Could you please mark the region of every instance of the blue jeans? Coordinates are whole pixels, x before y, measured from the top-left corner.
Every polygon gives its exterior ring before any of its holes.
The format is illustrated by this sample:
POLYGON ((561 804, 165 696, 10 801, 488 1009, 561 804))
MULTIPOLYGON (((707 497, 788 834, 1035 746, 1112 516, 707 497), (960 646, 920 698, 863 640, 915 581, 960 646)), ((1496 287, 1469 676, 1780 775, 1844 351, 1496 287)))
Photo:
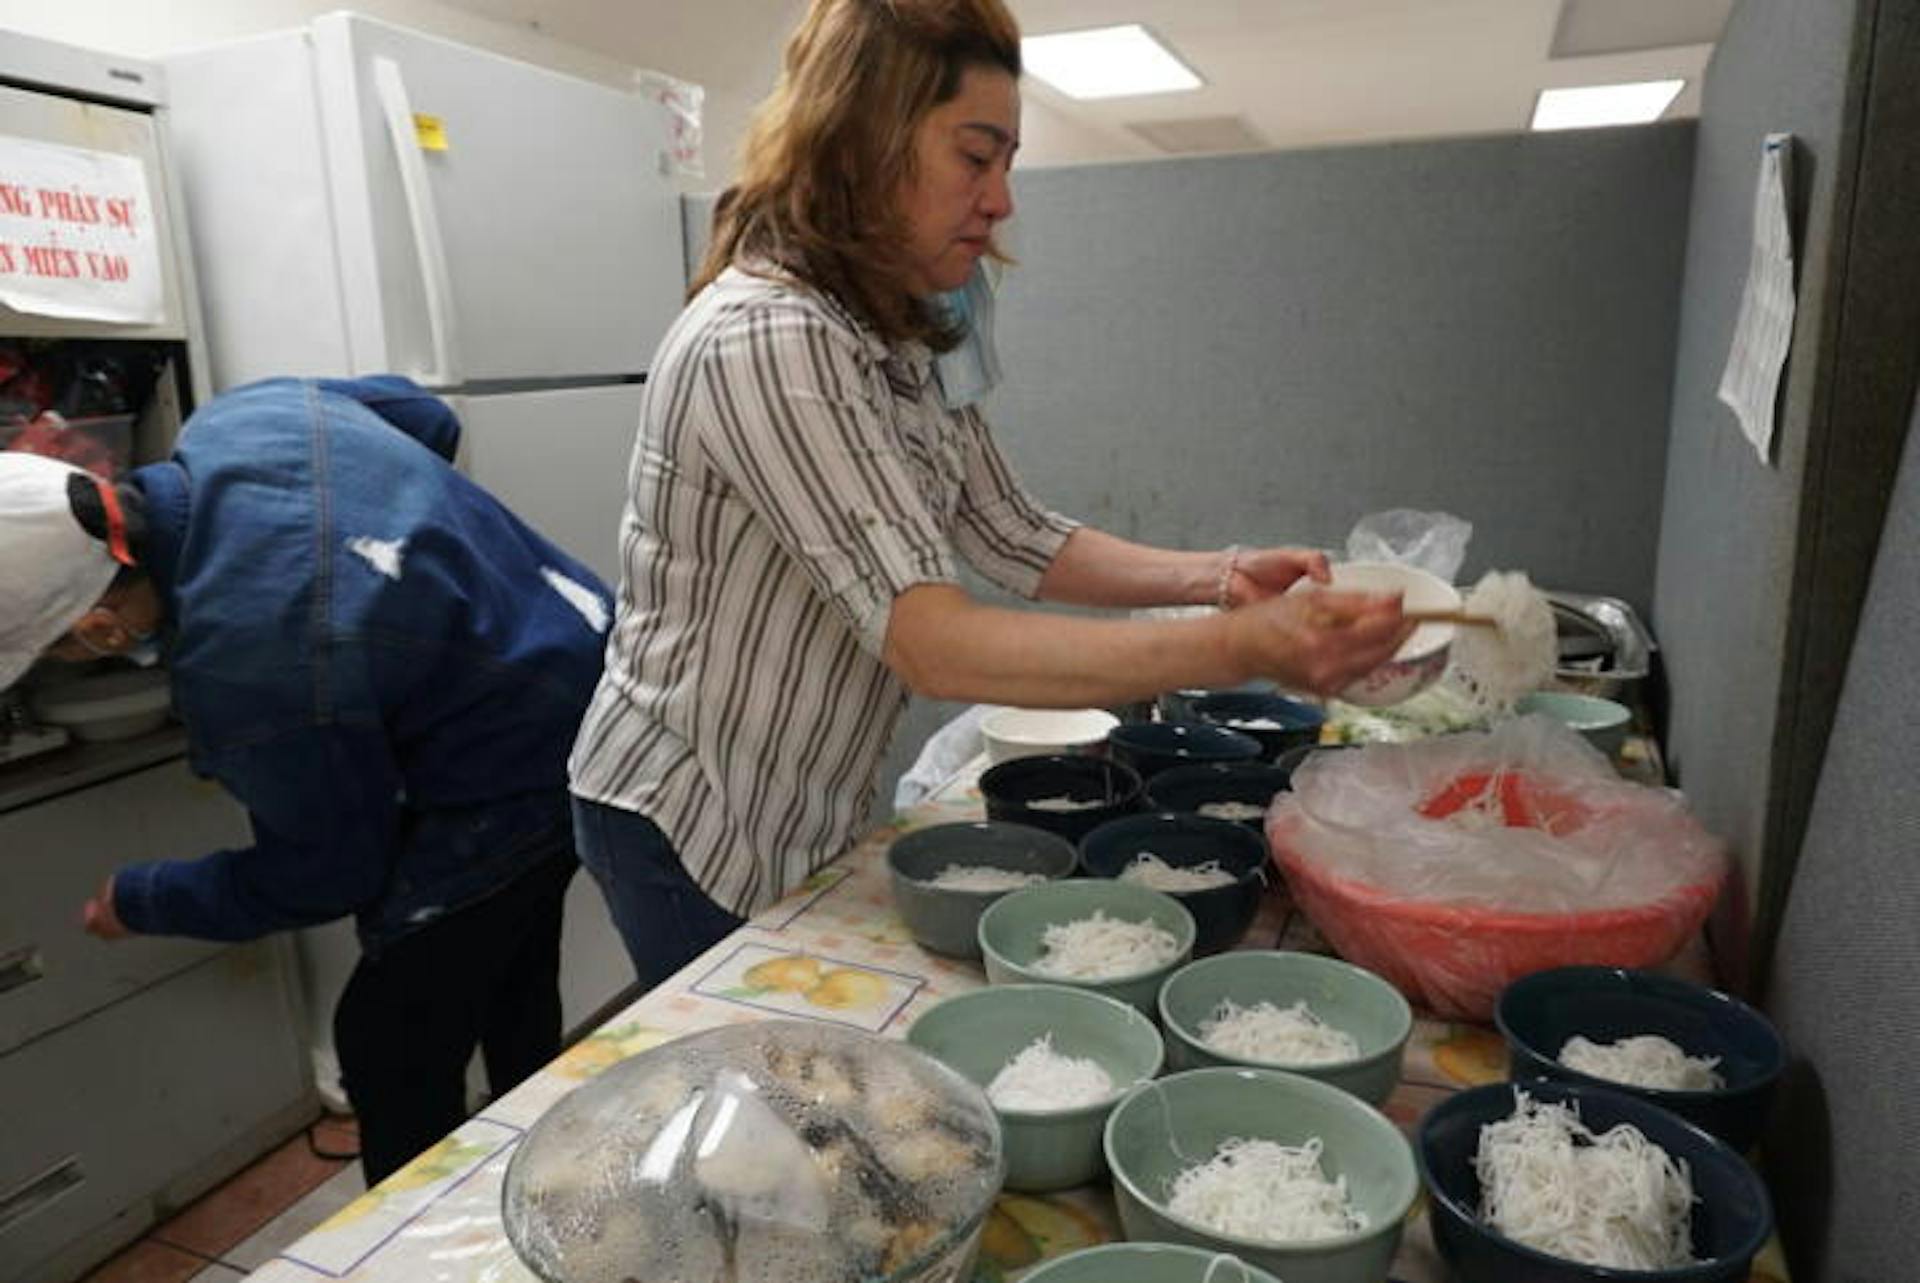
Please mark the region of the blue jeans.
POLYGON ((576 797, 572 799, 576 845, 581 862, 598 883, 642 985, 651 990, 744 922, 715 902, 690 878, 665 834, 651 820, 641 814, 576 797))

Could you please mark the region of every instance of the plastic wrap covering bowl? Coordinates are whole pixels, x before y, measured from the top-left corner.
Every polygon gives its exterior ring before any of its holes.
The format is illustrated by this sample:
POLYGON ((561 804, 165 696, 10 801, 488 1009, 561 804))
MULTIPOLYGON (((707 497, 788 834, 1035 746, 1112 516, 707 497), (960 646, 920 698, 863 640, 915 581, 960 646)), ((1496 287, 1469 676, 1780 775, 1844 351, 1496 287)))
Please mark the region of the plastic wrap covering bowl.
POLYGON ((856 1031, 806 1022, 768 1021, 693 1034, 626 1059, 565 1097, 533 1126, 509 1166, 503 1190, 503 1220, 521 1261, 547 1283, 709 1283, 732 1279, 771 1283, 837 1283, 849 1279, 956 1283, 969 1277, 980 1231, 1003 1177, 999 1124, 980 1088, 918 1050, 856 1031))
POLYGON ((1689 815, 1679 794, 1625 782, 1571 730, 1536 716, 1505 722, 1491 731, 1315 756, 1294 773, 1293 790, 1276 801, 1266 828, 1273 853, 1295 900, 1341 956, 1390 980, 1416 1004, 1442 1015, 1486 1020, 1507 983, 1533 972, 1566 965, 1652 967, 1675 955, 1705 920, 1725 876, 1722 846, 1689 815))

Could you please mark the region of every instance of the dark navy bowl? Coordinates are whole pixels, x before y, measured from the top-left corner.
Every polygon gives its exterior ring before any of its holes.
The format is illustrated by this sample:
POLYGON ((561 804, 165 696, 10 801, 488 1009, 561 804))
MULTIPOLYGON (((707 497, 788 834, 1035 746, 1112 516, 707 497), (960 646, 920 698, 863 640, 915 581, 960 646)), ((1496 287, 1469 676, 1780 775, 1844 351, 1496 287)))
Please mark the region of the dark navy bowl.
POLYGON ((1021 757, 995 765, 981 775, 978 784, 989 819, 1029 825, 1058 835, 1075 843, 1101 824, 1137 811, 1142 803, 1142 782, 1136 772, 1126 765, 1103 758, 1079 755, 1021 757), (1072 811, 1036 810, 1030 803, 1063 797, 1076 801, 1099 801, 1100 805, 1072 811))
POLYGON ((1739 1154, 1701 1129, 1646 1101, 1604 1088, 1554 1081, 1518 1084, 1538 1101, 1576 1103, 1583 1123, 1596 1134, 1627 1122, 1688 1167, 1696 1197, 1691 1223, 1694 1264, 1662 1270, 1624 1270, 1585 1265, 1537 1251, 1506 1238, 1477 1219, 1481 1192, 1473 1164, 1482 1126, 1510 1116, 1515 1108, 1514 1083, 1490 1084, 1457 1093, 1432 1108, 1416 1129, 1415 1153, 1429 1198, 1433 1237, 1440 1252, 1462 1283, 1745 1283, 1752 1259, 1772 1232, 1772 1209, 1763 1183, 1739 1154))
POLYGON ((1230 885, 1189 892, 1167 892, 1190 912, 1196 923, 1195 955, 1229 949, 1243 937, 1256 914, 1265 886, 1263 869, 1267 856, 1266 841, 1237 822, 1183 813, 1157 812, 1130 816, 1108 822, 1088 833, 1079 843, 1081 871, 1089 877, 1115 879, 1141 852, 1150 852, 1174 867, 1193 867, 1213 860, 1237 879, 1230 885))
POLYGON ((1507 986, 1495 1005, 1495 1021, 1509 1046, 1511 1075, 1515 1080, 1541 1078, 1609 1087, 1672 1111, 1745 1153, 1764 1130, 1776 1083, 1786 1067, 1786 1050, 1772 1023, 1750 1006, 1715 990, 1644 971, 1586 966, 1558 968, 1529 975, 1507 986), (1557 1058, 1564 1043, 1576 1034, 1604 1044, 1632 1035, 1651 1034, 1668 1038, 1690 1056, 1717 1056, 1726 1087, 1708 1091, 1678 1091, 1641 1088, 1600 1078, 1561 1065, 1557 1058))
POLYGON ((1351 750, 1363 746, 1352 744, 1318 744, 1297 747, 1284 751, 1275 761, 1274 765, 1287 771, 1290 776, 1315 754, 1351 750))
MULTIPOLYGON (((1147 805, 1154 810, 1196 813, 1204 806, 1219 803, 1241 803, 1267 809, 1275 795, 1290 788, 1291 772, 1265 762, 1235 763, 1199 764, 1172 768, 1155 776, 1146 788, 1147 805)), ((1257 833, 1264 834, 1264 815, 1238 821, 1257 833)))
POLYGON ((970 891, 932 885, 932 881, 949 865, 980 866, 1043 876, 1050 881, 1071 876, 1078 864, 1075 845, 1056 834, 1025 825, 990 820, 939 824, 909 832, 893 841, 886 852, 895 907, 917 943, 930 951, 956 957, 979 958, 978 919, 993 902, 1010 891, 970 891))
POLYGON ((1110 731, 1107 740, 1110 756, 1136 770, 1144 780, 1176 766, 1208 762, 1251 761, 1261 758, 1262 748, 1257 740, 1224 727, 1198 721, 1125 722, 1110 731))
POLYGON ((1289 749, 1317 744, 1325 719, 1325 711, 1312 704, 1277 694, 1233 691, 1212 693, 1190 700, 1188 706, 1191 719, 1222 726, 1253 738, 1262 745, 1263 759, 1272 762, 1289 749), (1249 726, 1248 722, 1274 722, 1277 726, 1249 726))

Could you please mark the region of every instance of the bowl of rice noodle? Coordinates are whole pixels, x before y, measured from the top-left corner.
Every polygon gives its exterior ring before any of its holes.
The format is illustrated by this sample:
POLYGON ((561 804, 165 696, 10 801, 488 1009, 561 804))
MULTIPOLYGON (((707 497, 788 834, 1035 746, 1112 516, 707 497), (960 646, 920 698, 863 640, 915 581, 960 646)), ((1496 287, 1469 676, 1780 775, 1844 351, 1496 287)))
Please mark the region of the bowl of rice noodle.
POLYGON ((1514 982, 1502 993, 1494 1011, 1495 1023, 1508 1044, 1512 1079, 1546 1078, 1608 1087, 1668 1109, 1745 1153, 1762 1135, 1776 1084, 1788 1062, 1784 1044, 1771 1022, 1754 1008, 1724 993, 1672 977, 1620 968, 1570 967, 1544 971, 1514 982))
POLYGON ((1191 913, 1196 925, 1195 954, 1211 954, 1237 945, 1253 921, 1266 888, 1267 847, 1261 836, 1235 821, 1177 812, 1141 813, 1111 821, 1090 832, 1079 844, 1080 868, 1086 876, 1136 884, 1171 895, 1191 913))
POLYGON ((625 1059, 565 1095, 536 1121, 515 1150, 504 1177, 500 1208, 507 1237, 522 1262, 544 1283, 712 1283, 716 1280, 778 1280, 782 1283, 842 1283, 850 1279, 937 1283, 971 1276, 971 1264, 1004 1175, 1001 1130, 981 1088, 905 1043, 814 1021, 766 1020, 690 1033, 625 1059))
POLYGON ((1105 1174, 1101 1137, 1107 1115, 1127 1090, 1158 1075, 1164 1062, 1163 1042, 1152 1021, 1132 1007, 1099 994, 1059 985, 997 985, 952 996, 923 1012, 907 1030, 907 1041, 983 1088, 1001 1123, 1009 1189, 1040 1193, 1086 1184, 1105 1174))
POLYGON ((1724 1143, 1660 1107, 1607 1088, 1541 1081, 1487 1085, 1456 1093, 1430 1110, 1417 1129, 1416 1150, 1429 1201, 1435 1245, 1462 1283, 1597 1283, 1631 1278, 1637 1283, 1747 1283, 1753 1258, 1772 1232, 1772 1210, 1764 1185, 1752 1168, 1724 1143))
POLYGON ((1151 810, 1187 812, 1242 823, 1264 838, 1264 821, 1273 797, 1289 788, 1291 769, 1270 763, 1206 763, 1174 768, 1157 774, 1147 787, 1146 804, 1151 810))
POLYGON ((1521 976, 1561 965, 1655 966, 1673 957, 1700 927, 1718 894, 1726 870, 1722 845, 1693 818, 1679 793, 1628 782, 1574 732, 1547 718, 1525 717, 1499 722, 1491 730, 1314 755, 1294 773, 1292 790, 1275 801, 1266 835, 1293 897, 1341 957, 1389 979, 1416 1004, 1444 1016, 1486 1021, 1506 984, 1521 976))
POLYGON ((1135 1088, 1108 1119, 1105 1144, 1120 1221, 1128 1240, 1178 1243, 1230 1254, 1291 1283, 1378 1283, 1387 1276, 1419 1184, 1410 1145, 1392 1121, 1345 1091, 1296 1075, 1261 1069, 1207 1068, 1178 1073, 1135 1088))
POLYGON ((940 824, 914 830, 895 839, 888 848, 887 858, 893 905, 918 945, 944 956, 979 958, 978 917, 997 899, 1013 891, 1072 875, 1079 857, 1073 844, 1056 834, 1026 825, 991 820, 940 824))
POLYGON ((1099 824, 1137 810, 1142 796, 1142 780, 1130 766, 1100 757, 1069 754, 1014 758, 990 767, 979 777, 978 786, 989 819, 1029 825, 1057 834, 1075 843, 1099 824))
POLYGON ((1069 879, 1015 891, 993 903, 980 918, 978 933, 987 978, 991 984, 1056 984, 1091 990, 1127 1004, 1151 1019, 1161 985, 1171 972, 1191 957, 1197 932, 1192 914, 1171 896, 1133 883, 1099 879, 1069 879))
POLYGON ((1232 1254, 1164 1243, 1113 1243, 1082 1249, 1041 1263, 1022 1276, 1022 1283, 1283 1283, 1270 1274, 1244 1262, 1232 1254))
POLYGON ((1274 950, 1243 950, 1191 962, 1174 973, 1162 988, 1159 1003, 1161 1023, 1167 1035, 1169 1067, 1175 1070, 1222 1065, 1277 1069, 1313 1078, 1345 1090, 1378 1107, 1399 1083, 1402 1055, 1413 1026, 1412 1010, 1398 990, 1375 975, 1334 958, 1274 950))

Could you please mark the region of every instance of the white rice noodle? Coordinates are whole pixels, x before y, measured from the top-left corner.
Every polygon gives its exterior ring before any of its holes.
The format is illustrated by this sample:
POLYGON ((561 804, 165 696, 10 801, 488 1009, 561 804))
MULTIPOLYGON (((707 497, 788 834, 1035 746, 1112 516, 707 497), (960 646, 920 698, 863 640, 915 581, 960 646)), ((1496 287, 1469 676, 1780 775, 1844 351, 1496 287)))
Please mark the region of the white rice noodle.
POLYGON ((949 864, 926 884, 942 889, 978 892, 990 892, 1011 890, 1041 883, 1047 880, 1042 874, 984 866, 949 864))
POLYGON ((1069 795, 1060 795, 1051 797, 1035 799, 1026 802, 1025 806, 1031 810, 1052 813, 1071 813, 1089 810, 1109 805, 1107 801, 1099 798, 1077 799, 1069 795))
POLYGON ((1151 889, 1176 893, 1198 891, 1233 885, 1237 880, 1234 874, 1222 868, 1218 860, 1210 860, 1198 865, 1184 867, 1169 864, 1154 853, 1142 851, 1121 871, 1120 880, 1145 886, 1151 889))
POLYGON ((1694 1197, 1688 1168, 1629 1124, 1620 1124, 1597 1137, 1581 1122, 1576 1109, 1563 1104, 1538 1102, 1516 1087, 1516 1110, 1510 1117, 1482 1127, 1474 1165, 1482 1190, 1479 1218, 1506 1237, 1551 1255, 1585 1264, 1625 1270, 1667 1269, 1692 1263, 1690 1215, 1694 1197))
POLYGON ((1672 1090, 1699 1091, 1717 1090, 1725 1086, 1725 1080, 1717 1071, 1719 1057, 1690 1057, 1681 1047, 1661 1035, 1633 1035, 1608 1044, 1599 1044, 1579 1035, 1569 1038, 1558 1054, 1558 1061, 1567 1067, 1593 1076, 1637 1087, 1672 1090))
POLYGON ((1557 630, 1551 605, 1523 573, 1490 571, 1480 580, 1462 604, 1467 613, 1492 616, 1499 627, 1457 626, 1450 654, 1454 683, 1481 713, 1498 714, 1510 710, 1517 698, 1546 684, 1551 679, 1558 656, 1557 630))
POLYGON ((1258 804, 1229 800, 1204 803, 1197 808, 1197 813, 1204 817, 1241 821, 1259 819, 1265 816, 1267 808, 1258 804))
POLYGON ((1361 1053, 1358 1042, 1351 1034, 1326 1024, 1302 999, 1283 1009, 1266 1000, 1246 1008, 1226 998, 1199 1027, 1200 1040, 1208 1047, 1227 1056, 1291 1065, 1322 1064, 1357 1059, 1361 1053))
POLYGON ((1043 954, 1033 965, 1035 972, 1061 979, 1102 980, 1141 973, 1174 961, 1180 950, 1174 934, 1151 920, 1134 922, 1109 917, 1097 909, 1091 917, 1047 925, 1042 936, 1043 954))
POLYGON ((1115 1086, 1110 1075, 1093 1059, 1067 1056, 1053 1050, 1050 1031, 1026 1046, 999 1071, 986 1089, 990 1102, 1000 1109, 1036 1112, 1067 1110, 1102 1102, 1114 1094, 1115 1086))
POLYGON ((1264 1242, 1287 1243, 1340 1237, 1368 1228, 1369 1218, 1350 1203, 1345 1176, 1330 1180, 1319 1165, 1323 1144, 1317 1136, 1294 1148, 1271 1140, 1239 1138, 1224 1140, 1211 1160, 1183 1170, 1174 1180, 1168 1206, 1174 1214, 1221 1233, 1264 1242))
POLYGON ((1269 717, 1262 716, 1252 718, 1230 719, 1225 723, 1230 729, 1243 730, 1257 730, 1278 731, 1288 729, 1285 723, 1269 717))

